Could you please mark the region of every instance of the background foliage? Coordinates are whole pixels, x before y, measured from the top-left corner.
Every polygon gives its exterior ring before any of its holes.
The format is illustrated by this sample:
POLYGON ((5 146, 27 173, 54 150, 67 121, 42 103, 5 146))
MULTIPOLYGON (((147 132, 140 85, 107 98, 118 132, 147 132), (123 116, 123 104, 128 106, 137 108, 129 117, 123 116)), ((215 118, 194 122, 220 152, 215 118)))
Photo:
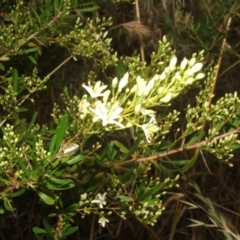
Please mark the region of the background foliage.
POLYGON ((240 122, 238 90, 239 86, 239 4, 237 0, 219 1, 195 0, 177 1, 122 1, 98 0, 94 1, 78 0, 39 0, 0 2, 0 125, 1 129, 0 142, 0 239, 123 239, 127 238, 144 239, 239 239, 239 171, 238 154, 239 144, 238 135, 240 122))

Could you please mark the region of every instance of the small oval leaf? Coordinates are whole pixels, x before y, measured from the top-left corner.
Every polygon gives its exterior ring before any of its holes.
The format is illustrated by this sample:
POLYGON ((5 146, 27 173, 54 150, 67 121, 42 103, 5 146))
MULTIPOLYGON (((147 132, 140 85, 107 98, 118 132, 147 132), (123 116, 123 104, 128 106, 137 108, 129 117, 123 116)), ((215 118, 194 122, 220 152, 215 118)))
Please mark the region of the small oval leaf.
POLYGON ((42 192, 38 192, 39 197, 47 204, 49 205, 53 205, 55 201, 54 200, 53 198, 49 197, 49 196, 42 192))

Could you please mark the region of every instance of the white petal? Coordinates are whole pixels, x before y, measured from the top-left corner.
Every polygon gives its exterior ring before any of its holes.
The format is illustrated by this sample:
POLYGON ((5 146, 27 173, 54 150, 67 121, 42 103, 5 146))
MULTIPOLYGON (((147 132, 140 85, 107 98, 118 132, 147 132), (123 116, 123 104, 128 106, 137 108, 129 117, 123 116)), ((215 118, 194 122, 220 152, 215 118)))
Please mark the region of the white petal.
POLYGON ((94 95, 93 89, 91 87, 87 86, 84 84, 83 83, 82 87, 85 88, 90 95, 90 96, 94 95))
POLYGON ((114 120, 108 122, 111 124, 113 124, 119 126, 120 128, 124 128, 125 126, 119 122, 118 122, 114 120))
POLYGON ((115 118, 119 117, 119 116, 123 110, 124 109, 120 107, 116 109, 113 113, 111 117, 111 118, 115 119, 115 118))

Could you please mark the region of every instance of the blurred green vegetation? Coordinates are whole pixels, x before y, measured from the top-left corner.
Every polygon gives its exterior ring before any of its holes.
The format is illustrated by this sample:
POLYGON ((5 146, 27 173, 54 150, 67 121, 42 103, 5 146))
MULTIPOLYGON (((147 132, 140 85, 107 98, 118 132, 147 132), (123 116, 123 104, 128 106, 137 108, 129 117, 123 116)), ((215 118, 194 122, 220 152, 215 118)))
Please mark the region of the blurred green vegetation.
POLYGON ((239 239, 240 220, 239 203, 239 143, 238 136, 240 123, 239 114, 240 44, 240 3, 236 0, 215 1, 205 0, 148 0, 101 0, 51 0, 4 1, 0 3, 0 198, 0 239, 7 239, 167 239, 239 239))

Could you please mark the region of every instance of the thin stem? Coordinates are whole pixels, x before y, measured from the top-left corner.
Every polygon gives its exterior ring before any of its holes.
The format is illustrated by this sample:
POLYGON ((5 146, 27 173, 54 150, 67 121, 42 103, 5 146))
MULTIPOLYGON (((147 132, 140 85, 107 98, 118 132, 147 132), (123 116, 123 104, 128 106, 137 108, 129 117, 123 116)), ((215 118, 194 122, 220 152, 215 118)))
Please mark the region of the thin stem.
MULTIPOLYGON (((133 162, 143 162, 156 160, 160 158, 164 157, 178 153, 188 150, 196 149, 199 151, 201 147, 207 143, 208 141, 209 140, 205 140, 185 147, 180 147, 180 148, 167 151, 147 157, 138 158, 127 160, 121 163, 120 165, 124 165, 133 162)), ((240 132, 240 128, 238 128, 234 130, 217 136, 213 138, 213 140, 217 140, 223 138, 232 134, 235 134, 240 132)))
MULTIPOLYGON (((139 4, 138 0, 135 0, 136 12, 136 18, 138 23, 141 24, 140 17, 140 13, 139 4)), ((143 46, 142 39, 139 39, 140 43, 140 48, 141 62, 143 63, 145 62, 145 58, 143 46)))

